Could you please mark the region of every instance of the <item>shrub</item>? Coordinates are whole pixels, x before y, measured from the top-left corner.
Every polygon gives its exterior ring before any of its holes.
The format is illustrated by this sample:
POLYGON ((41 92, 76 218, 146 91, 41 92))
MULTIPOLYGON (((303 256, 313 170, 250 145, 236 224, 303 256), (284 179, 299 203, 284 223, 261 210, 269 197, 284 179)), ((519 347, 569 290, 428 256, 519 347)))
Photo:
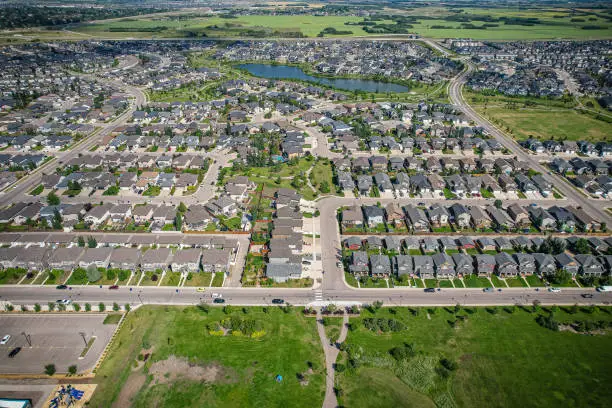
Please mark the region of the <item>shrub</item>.
POLYGON ((154 273, 151 277, 151 281, 156 282, 158 280, 158 276, 155 274, 154 273))
POLYGON ((128 312, 131 310, 131 307, 129 303, 124 305, 124 309, 127 313, 128 312))
POLYGON ((21 311, 24 312, 28 311, 28 310, 27 306, 23 305, 21 307, 21 311))
POLYGON ((395 319, 375 318, 367 318, 363 320, 364 327, 372 331, 391 332, 397 332, 405 329, 405 325, 401 322, 395 319))
POLYGON ((49 364, 44 367, 45 371, 45 375, 46 374, 49 376, 51 376, 55 374, 56 370, 56 368, 54 364, 49 364))
POLYGON ((51 311, 55 310, 55 305, 56 307, 55 303, 51 302, 48 302, 48 310, 51 311))
POLYGON ((335 370, 339 373, 344 372, 346 370, 346 366, 342 364, 335 364, 335 370))
POLYGON ((404 345, 392 348, 393 349, 389 350, 389 354, 397 361, 406 360, 414 356, 414 352, 413 347, 411 344, 407 344, 405 343, 404 345))
POLYGON ((189 272, 186 279, 188 280, 192 280, 193 276, 193 273, 189 272))
POLYGON ((119 307, 118 303, 114 302, 113 305, 113 311, 118 312, 120 309, 120 305, 119 307))
POLYGON ((113 282, 116 278, 116 272, 114 270, 110 269, 106 272, 107 281, 108 280, 112 280, 113 282))
POLYGON ((442 358, 440 361, 440 364, 445 368, 450 371, 453 371, 457 369, 458 367, 457 363, 453 361, 446 358, 442 358))
POLYGON ((119 279, 120 281, 124 281, 128 279, 129 275, 128 271, 124 270, 120 270, 118 273, 119 279))
POLYGON ((5 306, 5 310, 9 312, 12 312, 14 310, 14 306, 10 304, 6 304, 5 306))
POLYGON ((89 282, 95 282, 101 279, 101 274, 100 272, 95 265, 92 264, 87 268, 86 273, 89 282))
POLYGON ((92 311, 91 310, 91 305, 88 303, 86 303, 85 306, 85 310, 88 312, 92 311))
POLYGON ((76 365, 72 365, 68 367, 68 370, 69 374, 74 375, 77 373, 77 367, 76 365))
POLYGON ((543 315, 540 315, 536 318, 536 322, 541 326, 550 330, 555 331, 559 331, 559 326, 558 322, 554 319, 554 314, 552 313, 547 316, 543 315))
POLYGON ((104 303, 102 302, 100 302, 99 305, 99 311, 101 312, 105 311, 106 307, 104 303))
POLYGON ((81 306, 79 304, 75 303, 74 302, 73 307, 74 311, 79 312, 81 310, 81 306))
POLYGON ((36 303, 34 306, 34 310, 35 312, 39 312, 41 311, 41 307, 40 304, 36 303))

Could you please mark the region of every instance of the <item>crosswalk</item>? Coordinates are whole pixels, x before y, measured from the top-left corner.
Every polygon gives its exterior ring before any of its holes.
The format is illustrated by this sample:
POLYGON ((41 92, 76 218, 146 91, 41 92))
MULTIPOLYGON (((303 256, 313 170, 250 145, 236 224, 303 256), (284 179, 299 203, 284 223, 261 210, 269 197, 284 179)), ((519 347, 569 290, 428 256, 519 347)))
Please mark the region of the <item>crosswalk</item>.
POLYGON ((314 294, 315 300, 316 301, 322 301, 323 299, 323 294, 322 290, 318 289, 320 290, 315 290, 314 294))

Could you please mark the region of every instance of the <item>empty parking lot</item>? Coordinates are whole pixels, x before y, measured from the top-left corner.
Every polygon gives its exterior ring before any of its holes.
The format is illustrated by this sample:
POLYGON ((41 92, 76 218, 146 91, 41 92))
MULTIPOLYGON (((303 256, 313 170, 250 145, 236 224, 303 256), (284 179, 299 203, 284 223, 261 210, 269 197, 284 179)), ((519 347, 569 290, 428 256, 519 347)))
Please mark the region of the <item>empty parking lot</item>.
POLYGON ((103 324, 106 315, 100 314, 79 315, 75 314, 63 314, 59 315, 0 315, 0 338, 9 333, 11 337, 7 344, 0 346, 0 374, 34 374, 43 373, 45 364, 55 364, 58 373, 67 372, 69 366, 77 364, 78 372, 82 372, 92 368, 101 354, 116 328, 116 324, 103 324), (81 331, 88 342, 94 335, 96 339, 84 359, 78 359, 86 346, 81 331), (8 354, 16 347, 22 347, 21 351, 13 358, 9 358, 8 354), (27 341, 26 337, 23 333, 28 335, 31 345, 27 341))

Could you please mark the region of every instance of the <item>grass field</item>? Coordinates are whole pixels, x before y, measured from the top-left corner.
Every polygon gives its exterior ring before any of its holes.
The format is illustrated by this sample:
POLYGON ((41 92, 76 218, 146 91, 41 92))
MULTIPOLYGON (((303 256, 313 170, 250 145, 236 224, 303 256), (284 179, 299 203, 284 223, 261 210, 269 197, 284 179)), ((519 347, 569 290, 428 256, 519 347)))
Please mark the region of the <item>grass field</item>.
MULTIPOLYGON (((349 331, 346 343, 354 352, 349 353, 359 368, 349 368, 338 375, 338 386, 341 390, 341 405, 349 407, 496 407, 607 406, 612 396, 612 390, 606 385, 612 378, 607 362, 612 356, 609 345, 612 339, 610 332, 592 336, 564 331, 555 332, 538 325, 535 320, 538 314, 549 314, 546 310, 534 313, 523 310, 474 308, 460 311, 458 316, 466 316, 464 321, 459 320, 450 308, 438 308, 436 314, 422 309, 415 316, 404 308, 382 309, 373 315, 368 311, 350 321, 355 329, 349 331), (372 332, 359 322, 372 316, 398 320, 406 325, 406 329, 392 334, 372 332), (410 344, 414 352, 413 356, 396 361, 389 353, 390 349, 410 344), (440 361, 443 357, 456 363, 457 367, 454 371, 443 368, 440 361)), ((576 320, 612 320, 610 308, 591 314, 580 311, 572 315, 563 310, 555 312, 555 319, 561 322, 570 322, 576 320)), ((342 353, 339 362, 348 365, 348 353, 342 353)))
POLYGON ((207 327, 229 317, 221 308, 211 308, 207 313, 196 307, 158 307, 148 306, 135 310, 129 314, 111 349, 110 353, 99 369, 96 379, 98 387, 89 406, 99 407, 121 406, 150 407, 220 406, 229 407, 271 407, 278 406, 307 407, 321 406, 324 392, 324 358, 315 326, 315 319, 303 317, 300 309, 294 308, 285 314, 280 308, 269 308, 266 313, 260 308, 249 308, 247 314, 237 308, 230 314, 236 319, 252 319, 261 327, 260 336, 226 335, 213 334, 207 327), (140 353, 150 355, 146 363, 137 361, 140 353), (283 381, 279 383, 274 379, 278 375, 283 375, 283 381))
MULTIPOLYGON (((362 18, 351 16, 277 15, 249 15, 228 19, 216 16, 184 16, 179 20, 176 16, 159 15, 154 17, 133 17, 89 24, 81 24, 72 29, 83 36, 88 35, 110 38, 178 37, 204 34, 210 37, 227 37, 244 35, 247 30, 264 32, 269 36, 282 36, 288 32, 299 32, 308 37, 315 37, 325 28, 332 27, 338 30, 353 32, 342 36, 360 36, 381 35, 367 33, 359 25, 346 25, 347 22, 360 22, 362 18)), ((531 26, 509 25, 499 22, 497 27, 489 27, 485 29, 463 28, 461 22, 442 20, 453 13, 444 7, 419 7, 408 11, 401 10, 401 14, 417 16, 410 31, 425 37, 440 38, 453 37, 498 40, 518 40, 563 38, 580 39, 610 38, 610 22, 594 13, 588 13, 583 16, 584 21, 573 21, 568 9, 553 10, 502 8, 465 8, 463 14, 473 17, 481 15, 529 18, 537 17, 541 23, 531 26), (598 25, 601 29, 581 29, 586 25, 598 25), (417 18, 426 15, 431 19, 417 18)), ((477 27, 482 27, 484 21, 471 21, 477 27)), ((395 24, 389 20, 384 20, 377 23, 395 24)), ((65 32, 59 32, 55 35, 70 35, 65 32)), ((399 12, 396 10, 390 10, 391 15, 399 12)))
POLYGON ((544 140, 552 139, 559 140, 579 140, 584 139, 592 141, 606 140, 612 132, 612 122, 597 118, 596 115, 574 109, 575 101, 569 100, 537 98, 529 97, 488 96, 464 90, 464 96, 467 102, 501 129, 511 134, 517 139, 522 140, 532 137, 544 140))

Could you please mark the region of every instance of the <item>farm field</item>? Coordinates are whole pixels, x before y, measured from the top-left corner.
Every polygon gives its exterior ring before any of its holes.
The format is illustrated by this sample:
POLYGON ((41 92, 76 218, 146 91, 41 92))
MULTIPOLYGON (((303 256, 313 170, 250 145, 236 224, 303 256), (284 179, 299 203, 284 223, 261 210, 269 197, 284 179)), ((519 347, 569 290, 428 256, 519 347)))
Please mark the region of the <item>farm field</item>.
POLYGON ((89 405, 99 407, 123 406, 144 407, 171 407, 200 406, 203 400, 209 406, 244 407, 279 406, 310 407, 321 406, 324 392, 324 357, 315 326, 315 319, 303 317, 301 309, 292 308, 286 313, 277 307, 269 307, 266 314, 262 308, 248 308, 246 313, 240 308, 234 307, 226 314, 223 308, 217 307, 205 311, 197 307, 158 307, 146 306, 131 312, 121 329, 108 357, 104 361, 96 376, 99 385, 89 405), (235 327, 244 327, 243 331, 218 330, 218 323, 231 318, 235 327), (282 375, 282 381, 275 380, 277 375, 282 375))
MULTIPOLYGON (((374 313, 364 310, 361 317, 349 320, 353 329, 349 331, 345 346, 351 351, 342 353, 338 361, 344 370, 339 374, 337 386, 341 389, 340 405, 354 407, 455 407, 578 406, 605 406, 612 396, 610 389, 603 384, 612 379, 607 363, 612 354, 609 348, 611 337, 609 329, 594 335, 588 335, 567 331, 553 331, 539 325, 535 320, 538 315, 549 315, 550 309, 534 309, 531 305, 524 309, 511 307, 485 308, 438 308, 431 309, 383 308, 374 313), (363 321, 367 318, 393 319, 405 325, 405 329, 397 332, 375 332, 364 327, 363 321), (555 373, 549 376, 542 376, 537 373, 555 373), (397 358, 392 357, 390 350, 397 348, 394 352, 397 358), (538 381, 525 381, 536 377, 538 381)), ((591 313, 586 309, 578 309, 574 315, 572 308, 564 308, 554 312, 554 319, 562 323, 577 321, 612 321, 611 309, 602 309, 591 313)))

